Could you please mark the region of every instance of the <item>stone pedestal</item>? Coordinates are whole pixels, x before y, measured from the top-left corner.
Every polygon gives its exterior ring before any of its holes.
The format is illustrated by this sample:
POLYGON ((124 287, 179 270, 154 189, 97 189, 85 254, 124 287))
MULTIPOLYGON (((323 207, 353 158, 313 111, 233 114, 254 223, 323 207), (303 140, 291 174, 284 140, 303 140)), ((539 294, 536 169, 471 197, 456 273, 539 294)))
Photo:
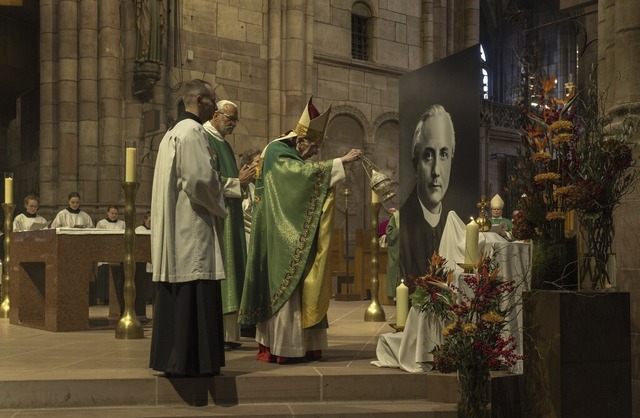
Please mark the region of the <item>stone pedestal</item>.
POLYGON ((533 291, 524 293, 524 315, 525 353, 528 357, 524 363, 526 390, 525 410, 530 411, 532 416, 572 418, 595 417, 630 417, 631 411, 630 294, 623 292, 587 292, 533 291))

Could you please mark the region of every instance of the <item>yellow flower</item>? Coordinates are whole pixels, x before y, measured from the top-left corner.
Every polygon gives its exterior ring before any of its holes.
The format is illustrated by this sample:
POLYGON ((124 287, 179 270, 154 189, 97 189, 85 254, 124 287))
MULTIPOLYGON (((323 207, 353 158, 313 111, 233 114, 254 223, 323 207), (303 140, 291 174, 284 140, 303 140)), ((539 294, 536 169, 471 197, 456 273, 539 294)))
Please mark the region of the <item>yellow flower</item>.
POLYGON ((570 131, 574 128, 572 122, 564 120, 559 120, 555 122, 553 122, 550 126, 550 130, 551 132, 562 131, 570 131))
POLYGON ((546 160, 550 160, 551 158, 551 154, 547 152, 539 152, 531 155, 531 160, 535 162, 538 161, 546 160))
POLYGON ((456 322, 452 322, 444 328, 442 332, 443 336, 447 336, 453 332, 457 328, 457 324, 456 322))
POLYGON ((469 334, 473 333, 476 329, 477 327, 475 324, 471 323, 466 323, 462 325, 462 330, 465 334, 469 334))
POLYGON ((490 311, 482 316, 482 321, 489 323, 500 323, 504 321, 506 319, 501 315, 499 314, 494 311, 490 311))
POLYGON ((534 177, 534 181, 537 182, 549 181, 554 183, 559 181, 561 176, 557 173, 547 172, 549 173, 544 173, 538 174, 534 177))
POLYGON ((547 213, 545 218, 549 221, 556 220, 564 220, 566 216, 567 215, 563 212, 557 211, 552 211, 554 212, 549 212, 547 213))
POLYGON ((552 138, 552 142, 553 144, 557 146, 557 145, 570 142, 571 138, 572 138, 572 134, 568 133, 561 133, 552 138))
POLYGON ((553 193, 554 197, 563 196, 565 196, 569 194, 569 193, 573 188, 573 186, 562 186, 564 187, 559 187, 554 190, 553 193))

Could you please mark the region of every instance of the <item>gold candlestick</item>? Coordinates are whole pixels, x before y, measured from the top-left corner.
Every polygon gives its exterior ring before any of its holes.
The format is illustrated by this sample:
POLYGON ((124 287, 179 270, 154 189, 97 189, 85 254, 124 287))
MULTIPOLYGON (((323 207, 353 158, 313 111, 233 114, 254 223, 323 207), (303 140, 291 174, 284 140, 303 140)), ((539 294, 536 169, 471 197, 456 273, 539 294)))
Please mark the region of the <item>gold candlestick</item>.
POLYGON ((124 245, 124 267, 125 279, 123 289, 125 306, 123 314, 116 326, 115 335, 117 339, 137 339, 144 338, 143 328, 135 313, 135 299, 136 295, 135 282, 135 258, 134 254, 135 246, 135 199, 139 184, 138 182, 124 182, 123 187, 125 195, 125 208, 124 212, 125 222, 124 245))
POLYGON ((1 288, 2 296, 2 301, 0 307, 0 318, 9 318, 10 306, 9 290, 10 274, 10 246, 13 229, 13 214, 15 207, 15 203, 2 203, 5 218, 4 223, 4 249, 5 253, 3 262, 1 288))
POLYGON ((386 320, 384 311, 378 300, 379 283, 378 276, 378 252, 379 246, 377 237, 378 229, 378 219, 381 203, 377 202, 371 204, 372 213, 371 228, 371 239, 370 243, 371 247, 371 302, 364 315, 364 320, 370 322, 383 322, 386 320))
POLYGON ((479 210, 479 215, 475 220, 479 227, 479 232, 488 232, 491 228, 491 222, 486 216, 486 209, 489 204, 486 199, 485 195, 481 195, 481 201, 476 204, 479 210))

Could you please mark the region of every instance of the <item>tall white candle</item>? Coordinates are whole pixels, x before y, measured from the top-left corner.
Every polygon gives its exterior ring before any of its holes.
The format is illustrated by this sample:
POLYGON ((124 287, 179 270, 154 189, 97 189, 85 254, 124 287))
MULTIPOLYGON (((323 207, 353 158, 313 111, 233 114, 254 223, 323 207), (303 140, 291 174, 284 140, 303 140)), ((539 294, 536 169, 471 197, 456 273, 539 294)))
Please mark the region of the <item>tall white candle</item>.
POLYGON ((379 198, 377 193, 376 192, 372 190, 371 193, 371 202, 373 203, 377 203, 379 202, 379 198))
POLYGON ((136 156, 136 148, 128 147, 126 149, 125 182, 135 182, 135 178, 136 156))
POLYGON ((472 217, 470 222, 466 226, 465 249, 465 253, 464 264, 476 264, 478 261, 478 252, 479 230, 479 226, 472 217))
POLYGON ((408 287, 404 284, 404 280, 401 280, 401 282, 396 288, 396 327, 403 327, 405 326, 409 310, 409 291, 408 287))
POLYGON ((4 202, 9 204, 13 203, 13 178, 9 177, 6 177, 4 181, 5 189, 5 197, 4 202))

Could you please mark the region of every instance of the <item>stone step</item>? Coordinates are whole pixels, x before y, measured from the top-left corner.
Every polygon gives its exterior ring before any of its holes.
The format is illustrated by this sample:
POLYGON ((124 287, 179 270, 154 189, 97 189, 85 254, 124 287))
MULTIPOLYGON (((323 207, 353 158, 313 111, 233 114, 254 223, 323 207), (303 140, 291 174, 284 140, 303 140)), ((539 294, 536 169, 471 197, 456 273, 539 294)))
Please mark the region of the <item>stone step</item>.
POLYGON ((414 417, 429 418, 457 418, 457 408, 455 404, 450 404, 422 401, 369 401, 367 402, 275 403, 259 403, 236 405, 212 405, 200 407, 190 406, 149 406, 127 407, 59 408, 33 409, 16 409, 0 410, 0 417, 41 418, 84 418, 88 417, 97 418, 107 417, 130 418, 152 417, 156 418, 191 417, 336 417, 362 418, 373 417, 396 418, 414 417))

